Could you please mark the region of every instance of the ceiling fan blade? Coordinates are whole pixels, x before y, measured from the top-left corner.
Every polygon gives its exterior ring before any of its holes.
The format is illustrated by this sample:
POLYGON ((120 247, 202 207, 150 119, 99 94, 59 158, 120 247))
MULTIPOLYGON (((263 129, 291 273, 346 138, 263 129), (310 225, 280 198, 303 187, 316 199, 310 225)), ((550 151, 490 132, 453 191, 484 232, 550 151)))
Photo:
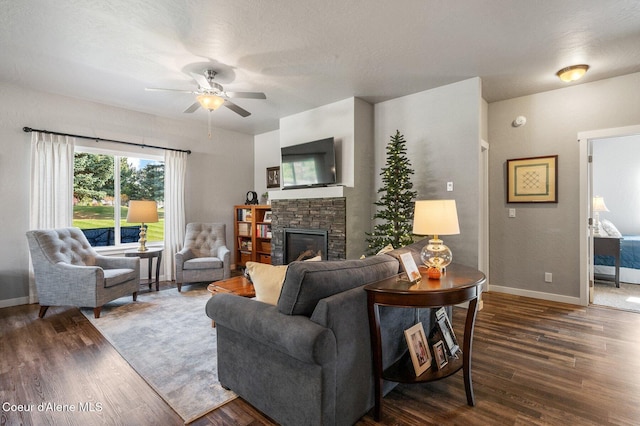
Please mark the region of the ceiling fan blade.
POLYGON ((231 98, 239 98, 260 99, 266 99, 266 95, 264 93, 260 92, 225 92, 226 95, 231 98))
POLYGON ((200 87, 205 88, 212 88, 212 87, 206 77, 202 74, 198 74, 191 72, 190 74, 195 80, 198 84, 200 87))
POLYGON ((228 100, 226 100, 223 105, 229 109, 242 116, 242 117, 246 117, 252 114, 235 104, 228 100))
POLYGON ((186 113, 192 113, 196 111, 200 106, 200 102, 196 101, 183 112, 186 113))
POLYGON ((145 91, 166 91, 171 92, 186 93, 193 94, 197 93, 197 92, 190 90, 171 89, 163 88, 145 88, 145 91))

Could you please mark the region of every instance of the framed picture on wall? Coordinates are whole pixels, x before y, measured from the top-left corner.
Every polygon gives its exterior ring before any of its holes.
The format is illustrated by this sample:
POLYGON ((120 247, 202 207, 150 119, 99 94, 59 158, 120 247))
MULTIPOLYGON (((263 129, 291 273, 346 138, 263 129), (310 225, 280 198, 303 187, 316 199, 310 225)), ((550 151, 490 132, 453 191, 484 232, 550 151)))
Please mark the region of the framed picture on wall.
POLYGON ((551 156, 534 157, 514 159, 507 160, 507 203, 558 203, 558 155, 551 156))
POLYGON ((274 167, 270 167, 266 169, 267 188, 279 188, 280 186, 280 168, 281 167, 278 166, 274 167))

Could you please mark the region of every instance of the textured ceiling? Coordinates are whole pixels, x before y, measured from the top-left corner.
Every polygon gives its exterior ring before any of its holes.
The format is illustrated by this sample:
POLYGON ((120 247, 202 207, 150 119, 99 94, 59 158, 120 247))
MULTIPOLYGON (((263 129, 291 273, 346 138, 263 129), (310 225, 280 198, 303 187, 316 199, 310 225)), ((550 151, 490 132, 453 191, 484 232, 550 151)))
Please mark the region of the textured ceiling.
POLYGON ((489 102, 565 87, 554 75, 558 69, 578 62, 592 65, 582 83, 640 71, 640 0, 458 0, 454 1, 434 0, 270 0, 181 1, 161 0, 0 0, 0 80, 36 89, 168 117, 206 121, 206 112, 201 109, 190 115, 181 112, 194 102, 192 94, 144 91, 145 86, 192 90, 198 87, 189 74, 211 67, 220 72, 216 79, 229 91, 258 91, 266 93, 268 100, 238 99, 233 101, 253 114, 245 119, 223 107, 213 113, 213 126, 254 134, 277 129, 279 118, 353 96, 375 103, 477 76, 482 77, 484 98, 489 102))

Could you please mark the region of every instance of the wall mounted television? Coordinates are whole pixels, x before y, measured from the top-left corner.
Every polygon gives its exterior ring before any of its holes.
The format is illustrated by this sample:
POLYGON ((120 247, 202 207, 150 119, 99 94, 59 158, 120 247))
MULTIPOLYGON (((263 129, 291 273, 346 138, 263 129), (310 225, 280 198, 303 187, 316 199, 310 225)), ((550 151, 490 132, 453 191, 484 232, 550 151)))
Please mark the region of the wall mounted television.
POLYGON ((336 167, 334 137, 328 138, 281 148, 281 176, 283 189, 290 189, 323 186, 327 186, 336 184, 336 167))

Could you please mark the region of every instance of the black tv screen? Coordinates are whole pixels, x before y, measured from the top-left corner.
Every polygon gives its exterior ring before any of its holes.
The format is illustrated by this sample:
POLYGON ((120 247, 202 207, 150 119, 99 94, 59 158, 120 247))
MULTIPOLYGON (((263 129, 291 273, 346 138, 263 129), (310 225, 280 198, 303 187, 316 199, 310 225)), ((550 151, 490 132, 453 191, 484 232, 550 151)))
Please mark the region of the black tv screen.
POLYGON ((281 174, 283 189, 302 188, 307 187, 332 185, 336 183, 336 172, 335 157, 334 138, 328 138, 310 142, 281 148, 282 161, 281 174))

